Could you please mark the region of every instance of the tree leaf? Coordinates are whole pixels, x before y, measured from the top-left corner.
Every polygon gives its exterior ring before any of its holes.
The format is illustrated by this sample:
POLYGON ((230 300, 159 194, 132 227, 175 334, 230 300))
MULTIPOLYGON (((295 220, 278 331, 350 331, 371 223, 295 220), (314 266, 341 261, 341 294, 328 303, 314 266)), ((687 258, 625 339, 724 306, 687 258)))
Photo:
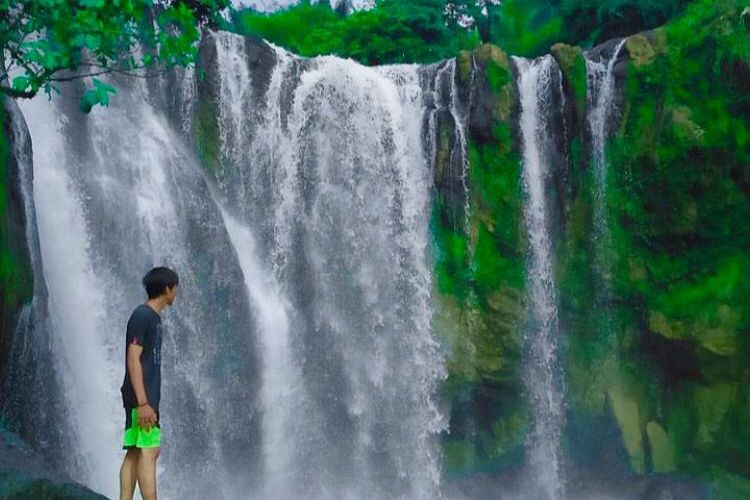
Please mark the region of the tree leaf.
POLYGON ((24 75, 20 76, 14 78, 12 84, 12 89, 19 91, 25 91, 28 87, 30 83, 30 78, 24 75))

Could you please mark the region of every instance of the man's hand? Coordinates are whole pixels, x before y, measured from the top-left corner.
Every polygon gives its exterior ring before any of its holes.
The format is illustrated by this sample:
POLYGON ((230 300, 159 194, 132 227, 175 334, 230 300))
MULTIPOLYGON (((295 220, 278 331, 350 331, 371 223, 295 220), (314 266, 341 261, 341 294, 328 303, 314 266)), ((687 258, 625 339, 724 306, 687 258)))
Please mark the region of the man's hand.
POLYGON ((156 425, 157 421, 157 415, 154 409, 148 404, 138 407, 138 422, 141 427, 148 431, 152 427, 156 425))

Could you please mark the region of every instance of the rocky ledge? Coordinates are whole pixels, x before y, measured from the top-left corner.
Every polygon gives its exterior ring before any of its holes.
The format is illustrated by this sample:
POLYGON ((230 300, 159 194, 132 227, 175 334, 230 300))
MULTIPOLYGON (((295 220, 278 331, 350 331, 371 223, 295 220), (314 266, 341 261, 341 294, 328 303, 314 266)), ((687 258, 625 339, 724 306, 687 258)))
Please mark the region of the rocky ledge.
POLYGON ((102 495, 98 494, 83 486, 74 482, 62 473, 52 468, 40 454, 36 452, 16 435, 0 427, 0 500, 32 500, 36 499, 53 500, 94 500, 107 499, 102 495))

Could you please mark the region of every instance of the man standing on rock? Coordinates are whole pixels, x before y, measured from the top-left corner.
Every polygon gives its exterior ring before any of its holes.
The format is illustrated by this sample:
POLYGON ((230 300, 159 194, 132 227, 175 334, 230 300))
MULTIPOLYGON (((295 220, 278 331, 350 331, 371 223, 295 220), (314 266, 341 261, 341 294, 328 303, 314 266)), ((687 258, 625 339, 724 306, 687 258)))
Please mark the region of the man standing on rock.
POLYGON ((173 304, 177 294, 178 276, 173 270, 165 267, 157 267, 150 270, 142 280, 148 296, 147 302, 136 307, 130 316, 126 332, 126 365, 124 381, 121 390, 126 416, 126 421, 123 448, 127 450, 120 472, 120 500, 132 500, 137 481, 144 500, 157 500, 156 477, 156 464, 160 448, 159 404, 160 400, 161 373, 160 369, 162 336, 161 311, 167 306, 173 304))

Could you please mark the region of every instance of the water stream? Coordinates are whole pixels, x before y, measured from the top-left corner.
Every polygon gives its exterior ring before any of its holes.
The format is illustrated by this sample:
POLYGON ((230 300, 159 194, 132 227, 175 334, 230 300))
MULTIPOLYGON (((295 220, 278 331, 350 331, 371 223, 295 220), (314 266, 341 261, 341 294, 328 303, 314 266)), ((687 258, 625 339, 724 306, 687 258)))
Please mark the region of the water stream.
POLYGON ((606 207, 607 175, 608 163, 605 150, 606 141, 611 133, 612 117, 616 105, 614 68, 627 39, 624 39, 618 43, 609 59, 601 55, 595 59, 588 53, 586 58, 587 80, 587 120, 591 135, 591 154, 594 177, 593 217, 596 254, 595 262, 601 283, 601 295, 608 296, 611 283, 611 269, 609 268, 611 244, 611 236, 607 221, 606 207))
POLYGON ((514 57, 519 74, 518 80, 521 114, 519 119, 522 143, 522 182, 525 195, 524 220, 529 240, 529 249, 526 275, 529 313, 529 320, 526 333, 528 354, 524 369, 524 380, 533 416, 526 452, 529 466, 529 489, 528 498, 552 500, 563 497, 564 489, 561 441, 564 419, 563 392, 560 379, 558 355, 559 332, 557 304, 549 214, 548 189, 553 132, 550 122, 553 90, 559 88, 554 77, 559 77, 559 67, 550 55, 532 61, 514 57))
POLYGON ((43 276, 49 291, 48 313, 55 374, 66 409, 56 420, 67 439, 57 445, 69 454, 68 471, 76 479, 110 496, 116 495, 123 413, 117 392, 124 368, 123 329, 132 308, 144 299, 139 279, 150 266, 165 264, 180 273, 181 292, 173 309, 165 311, 163 427, 165 444, 158 478, 164 498, 353 498, 433 499, 441 496, 441 458, 437 437, 447 423, 435 400, 437 387, 445 375, 443 355, 432 332, 431 271, 428 243, 433 158, 429 124, 438 107, 451 106, 452 98, 434 83, 439 67, 399 66, 368 68, 334 57, 301 60, 270 45, 249 45, 242 37, 219 32, 203 41, 215 55, 208 83, 198 80, 198 71, 179 71, 156 83, 117 81, 119 92, 111 107, 83 115, 77 110, 74 86, 49 102, 43 96, 22 105, 34 145, 34 207, 38 217, 43 276), (211 106, 218 143, 213 160, 197 155, 191 132, 205 118, 204 106, 211 106))

